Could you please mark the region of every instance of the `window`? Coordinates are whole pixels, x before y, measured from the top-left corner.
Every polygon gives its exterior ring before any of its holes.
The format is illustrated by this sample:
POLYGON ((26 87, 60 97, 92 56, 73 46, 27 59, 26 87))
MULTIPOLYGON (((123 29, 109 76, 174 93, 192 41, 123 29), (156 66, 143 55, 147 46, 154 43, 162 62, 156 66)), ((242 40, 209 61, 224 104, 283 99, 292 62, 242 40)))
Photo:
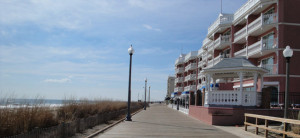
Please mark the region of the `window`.
POLYGON ((275 47, 276 46, 274 42, 275 40, 274 36, 274 32, 270 33, 262 37, 263 45, 263 49, 271 49, 275 47))
POLYGON ((274 61, 273 57, 268 58, 264 59, 261 61, 261 67, 266 69, 269 70, 269 73, 273 73, 274 61))
POLYGON ((271 9, 264 13, 263 16, 263 20, 264 24, 268 24, 273 23, 275 19, 275 14, 274 16, 275 10, 275 8, 271 8, 271 9))

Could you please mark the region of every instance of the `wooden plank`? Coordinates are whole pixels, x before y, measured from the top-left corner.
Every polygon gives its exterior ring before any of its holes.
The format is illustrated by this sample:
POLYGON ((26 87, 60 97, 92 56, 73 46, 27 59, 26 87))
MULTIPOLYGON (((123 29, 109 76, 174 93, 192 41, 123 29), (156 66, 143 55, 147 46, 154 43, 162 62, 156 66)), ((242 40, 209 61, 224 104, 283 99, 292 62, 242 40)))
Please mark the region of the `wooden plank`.
POLYGON ((274 132, 284 134, 295 137, 300 137, 300 135, 289 132, 286 132, 282 130, 279 130, 267 127, 263 126, 256 125, 251 123, 245 122, 245 124, 247 124, 249 126, 258 127, 262 129, 268 129, 266 130, 274 132))
MULTIPOLYGON (((267 138, 268 136, 268 129, 265 129, 265 137, 267 138)), ((265 127, 268 128, 268 120, 266 118, 265 123, 265 127)))
MULTIPOLYGON (((245 116, 245 121, 244 122, 247 122, 247 116, 245 116)), ((245 125, 245 131, 247 131, 247 125, 245 125)), ((246 123, 244 123, 244 124, 245 124, 246 123)))
POLYGON ((288 119, 276 117, 267 116, 254 114, 245 113, 245 116, 250 117, 264 119, 275 121, 280 122, 285 122, 287 123, 300 125, 300 120, 288 119))
MULTIPOLYGON (((283 129, 285 133, 287 129, 287 124, 285 122, 284 124, 284 128, 283 129)), ((283 134, 283 138, 286 138, 288 136, 285 134, 283 134)))
POLYGON ((255 134, 258 135, 258 118, 256 118, 256 125, 255 134))

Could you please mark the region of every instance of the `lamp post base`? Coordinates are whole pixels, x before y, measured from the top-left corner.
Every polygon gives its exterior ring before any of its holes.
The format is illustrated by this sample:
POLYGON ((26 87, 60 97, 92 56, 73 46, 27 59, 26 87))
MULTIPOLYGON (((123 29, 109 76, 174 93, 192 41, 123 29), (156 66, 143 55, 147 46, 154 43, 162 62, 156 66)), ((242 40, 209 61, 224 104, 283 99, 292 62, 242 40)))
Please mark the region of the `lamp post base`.
POLYGON ((127 116, 125 120, 126 121, 132 121, 131 116, 127 116))

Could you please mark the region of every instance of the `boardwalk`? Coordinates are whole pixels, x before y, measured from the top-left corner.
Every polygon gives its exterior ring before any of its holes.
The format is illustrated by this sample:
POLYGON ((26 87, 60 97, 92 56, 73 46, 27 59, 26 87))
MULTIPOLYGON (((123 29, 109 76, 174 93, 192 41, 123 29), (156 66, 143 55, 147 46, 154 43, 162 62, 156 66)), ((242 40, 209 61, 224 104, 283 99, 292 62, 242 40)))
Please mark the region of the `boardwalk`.
POLYGON ((221 130, 213 126, 205 124, 186 115, 177 111, 161 105, 153 105, 145 111, 144 110, 140 112, 132 117, 133 122, 122 122, 111 129, 98 136, 102 138, 113 138, 120 137, 118 138, 139 137, 172 137, 172 138, 176 137, 180 138, 185 137, 216 137, 229 138, 233 138, 238 137, 229 133, 221 130))

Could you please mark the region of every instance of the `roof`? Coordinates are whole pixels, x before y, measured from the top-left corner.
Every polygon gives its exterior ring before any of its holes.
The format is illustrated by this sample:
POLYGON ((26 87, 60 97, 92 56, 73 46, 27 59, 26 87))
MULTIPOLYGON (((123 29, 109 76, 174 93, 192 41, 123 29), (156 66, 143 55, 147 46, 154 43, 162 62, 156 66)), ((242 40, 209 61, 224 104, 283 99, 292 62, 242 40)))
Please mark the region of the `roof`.
POLYGON ((254 65, 248 60, 244 57, 237 57, 233 58, 225 58, 217 64, 214 66, 208 69, 213 69, 228 68, 234 68, 245 67, 249 67, 258 68, 254 65))
POLYGON ((233 58, 225 58, 218 63, 212 67, 210 68, 204 69, 204 72, 209 71, 207 72, 212 71, 229 70, 254 70, 267 73, 267 70, 256 66, 252 64, 249 60, 244 57, 235 57, 233 58))

